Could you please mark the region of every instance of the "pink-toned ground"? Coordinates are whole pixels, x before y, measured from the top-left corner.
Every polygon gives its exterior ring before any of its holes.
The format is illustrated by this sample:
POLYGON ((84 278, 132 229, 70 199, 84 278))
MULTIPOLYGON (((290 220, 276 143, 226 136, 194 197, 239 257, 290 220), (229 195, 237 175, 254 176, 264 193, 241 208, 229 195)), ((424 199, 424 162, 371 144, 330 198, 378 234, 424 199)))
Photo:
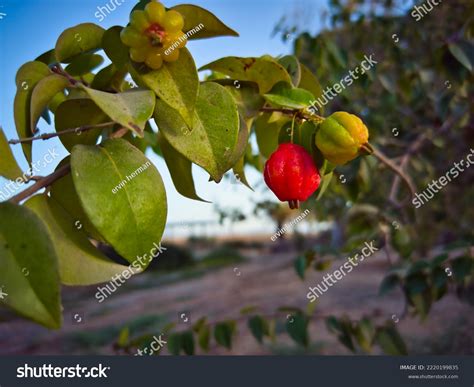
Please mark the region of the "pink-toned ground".
MULTIPOLYGON (((273 253, 255 250, 246 252, 247 262, 206 271, 203 275, 160 285, 160 274, 148 273, 132 278, 128 284, 129 288, 121 288, 101 305, 94 299, 95 287, 64 289, 64 327, 58 331, 49 331, 26 321, 15 318, 9 321, 0 322, 0 354, 73 354, 92 353, 113 354, 112 344, 92 349, 69 345, 74 334, 88 333, 112 326, 119 326, 142 316, 156 315, 178 323, 177 328, 185 329, 202 316, 207 316, 209 321, 218 321, 240 317, 240 308, 255 304, 264 315, 273 315, 278 307, 288 305, 305 308, 307 303, 306 295, 308 287, 315 285, 322 279, 323 273, 310 270, 305 281, 300 281, 293 268, 294 253, 273 253), (184 310, 188 315, 189 321, 185 324, 179 317, 184 310)), ((387 269, 387 263, 383 254, 377 254, 368 259, 321 296, 315 311, 316 316, 347 314, 353 319, 375 312, 379 321, 390 319, 396 320, 401 316, 403 309, 401 292, 397 290, 383 297, 377 295, 379 285, 387 269)), ((470 306, 460 302, 454 295, 448 295, 434 305, 426 322, 422 323, 409 317, 399 321, 397 325, 412 354, 474 354, 474 315, 470 306)), ((279 334, 275 343, 258 344, 250 334, 245 319, 240 318, 238 325, 238 333, 231 351, 212 345, 210 354, 232 354, 239 355, 304 353, 283 333, 279 334)), ((310 324, 311 344, 309 354, 350 354, 338 341, 336 337, 327 331, 323 320, 317 317, 310 324)), ((377 348, 373 353, 381 353, 377 348)))

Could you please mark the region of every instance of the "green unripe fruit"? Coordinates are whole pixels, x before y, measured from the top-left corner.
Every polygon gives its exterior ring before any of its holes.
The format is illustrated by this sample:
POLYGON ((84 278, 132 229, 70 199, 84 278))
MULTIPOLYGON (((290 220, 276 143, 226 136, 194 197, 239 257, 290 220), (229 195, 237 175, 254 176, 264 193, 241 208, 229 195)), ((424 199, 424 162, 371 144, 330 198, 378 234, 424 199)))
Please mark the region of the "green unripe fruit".
POLYGON ((361 148, 367 147, 369 133, 367 128, 361 119, 354 115, 346 112, 335 112, 324 120, 320 125, 316 135, 316 145, 323 155, 331 164, 342 165, 354 159, 361 153, 361 148))

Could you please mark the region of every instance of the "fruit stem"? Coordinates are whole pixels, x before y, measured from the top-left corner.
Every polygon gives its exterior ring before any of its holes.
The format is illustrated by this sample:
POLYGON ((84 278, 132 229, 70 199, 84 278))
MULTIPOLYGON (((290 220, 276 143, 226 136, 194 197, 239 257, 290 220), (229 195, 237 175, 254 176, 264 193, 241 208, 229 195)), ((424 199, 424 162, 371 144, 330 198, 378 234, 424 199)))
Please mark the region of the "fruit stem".
POLYGON ((294 128, 296 116, 296 114, 293 115, 291 130, 291 135, 290 140, 293 145, 294 142, 294 128))
POLYGON ((291 209, 298 209, 299 207, 299 201, 297 200, 289 200, 288 202, 290 210, 291 209))

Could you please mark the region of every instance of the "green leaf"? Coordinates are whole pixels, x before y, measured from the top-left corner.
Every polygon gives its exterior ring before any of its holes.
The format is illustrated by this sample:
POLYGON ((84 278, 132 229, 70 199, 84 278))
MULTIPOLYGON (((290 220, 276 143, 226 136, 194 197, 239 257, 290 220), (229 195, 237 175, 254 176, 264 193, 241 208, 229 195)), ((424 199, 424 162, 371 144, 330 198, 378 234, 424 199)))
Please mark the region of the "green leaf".
POLYGON ((179 354, 181 350, 181 337, 182 337, 180 333, 174 333, 169 336, 167 341, 168 347, 169 352, 173 355, 179 355, 179 354))
POLYGON ((32 211, 24 207, 5 202, 0 204, 0 276, 1 290, 8 295, 1 302, 25 317, 49 328, 58 329, 61 325, 62 321, 60 299, 60 286, 56 255, 48 233, 43 223, 32 211))
POLYGON ((35 59, 35 61, 38 61, 43 63, 49 66, 57 62, 54 48, 42 54, 35 59))
POLYGON ((56 43, 55 50, 56 58, 58 62, 68 63, 76 56, 82 53, 91 52, 95 51, 101 48, 102 37, 105 31, 104 29, 97 25, 92 23, 83 23, 71 28, 66 29, 59 37, 56 43))
POLYGON ((400 283, 400 278, 395 274, 388 274, 383 280, 379 288, 379 295, 382 296, 387 294, 397 287, 400 283))
POLYGON ((355 329, 354 335, 359 345, 364 351, 369 352, 371 351, 372 343, 376 334, 376 330, 371 320, 367 318, 362 318, 356 326, 355 329))
POLYGON ((291 80, 290 76, 283 66, 275 61, 261 58, 257 58, 251 57, 247 58, 237 57, 225 57, 210 63, 200 68, 199 70, 210 70, 217 71, 229 76, 234 79, 256 82, 259 86, 260 93, 265 94, 278 82, 283 81, 291 85, 291 80))
POLYGON ((304 256, 298 256, 294 262, 294 267, 296 272, 301 279, 304 280, 306 268, 307 268, 307 264, 306 257, 304 256))
MULTIPOLYGON (((77 99, 67 100, 60 104, 55 114, 55 123, 56 131, 61 131, 67 129, 77 128, 82 126, 100 124, 111 120, 91 99, 77 99)), ((74 145, 78 144, 95 145, 103 129, 111 129, 113 125, 106 128, 100 128, 79 132, 64 134, 59 137, 62 143, 70 153, 74 145)))
POLYGON ((188 50, 184 48, 180 50, 180 55, 177 61, 169 63, 164 63, 160 69, 155 71, 143 70, 139 72, 141 79, 145 85, 155 92, 157 96, 173 109, 177 110, 188 126, 192 128, 193 122, 193 113, 195 108, 199 85, 199 80, 194 61, 188 50))
POLYGON ((222 22, 212 13, 198 6, 187 4, 182 4, 170 8, 178 12, 184 17, 184 24, 183 31, 188 34, 188 40, 216 37, 219 36, 239 36, 239 34, 227 26, 222 22))
POLYGON ((278 141, 280 129, 284 123, 288 122, 288 118, 285 117, 280 120, 270 123, 268 121, 270 117, 270 114, 266 113, 258 117, 255 121, 254 126, 256 138, 260 153, 266 158, 269 158, 272 153, 278 148, 278 141))
POLYGON ((193 128, 189 130, 179 113, 162 101, 157 100, 155 115, 155 120, 161 132, 169 143, 180 153, 189 160, 205 169, 211 176, 214 181, 219 182, 225 172, 231 168, 239 160, 234 158, 234 152, 239 146, 239 120, 237 107, 230 93, 222 86, 211 82, 201 84, 195 110, 193 128))
MULTIPOLYGON (((73 180, 71 174, 69 173, 54 182, 50 188, 50 196, 73 220, 73 222, 77 229, 83 229, 86 234, 96 240, 104 242, 104 239, 92 224, 86 215, 80 203, 80 201, 74 186, 73 180)), ((68 156, 60 162, 56 169, 56 170, 70 163, 70 157, 68 156)))
POLYGON ((158 138, 159 145, 168 168, 174 185, 177 191, 182 195, 188 198, 196 200, 205 201, 197 195, 192 174, 192 163, 173 148, 160 132, 158 138))
MULTIPOLYGON (((19 138, 25 138, 31 136, 34 128, 30 127, 30 113, 31 97, 34 89, 38 82, 49 75, 51 73, 47 65, 41 62, 36 61, 32 62, 28 62, 21 66, 16 75, 16 82, 17 90, 14 102, 14 115, 16 130, 19 138)), ((26 160, 31 164, 32 152, 32 143, 23 143, 21 144, 26 160)))
MULTIPOLYGON (((315 99, 319 98, 323 94, 323 90, 318 80, 308 68, 304 65, 300 63, 301 71, 301 79, 298 85, 299 88, 302 88, 311 92, 315 99)), ((324 114, 324 108, 321 107, 320 114, 324 114)))
POLYGON ((228 321, 226 322, 222 322, 215 325, 214 332, 214 337, 217 343, 222 346, 230 350, 232 346, 232 338, 236 330, 236 325, 234 321, 228 321))
POLYGON ((212 81, 224 86, 231 93, 239 109, 240 114, 245 118, 253 117, 257 115, 265 103, 264 98, 259 93, 258 84, 254 82, 233 80, 229 79, 218 79, 212 81))
POLYGON ((199 329, 198 334, 198 341, 199 345, 203 351, 208 352, 209 348, 211 333, 210 329, 208 325, 204 325, 199 329))
POLYGON ((106 30, 102 38, 102 46, 105 52, 114 65, 118 68, 124 68, 128 64, 129 60, 129 48, 124 45, 120 37, 120 34, 123 28, 124 27, 118 26, 114 26, 106 30))
POLYGON ((186 355, 194 355, 195 347, 194 340, 194 336, 192 331, 186 331, 182 333, 181 334, 181 347, 186 355))
MULTIPOLYGON (((30 198, 25 204, 25 206, 35 212, 42 220, 46 225, 58 257, 59 270, 61 283, 67 285, 90 285, 109 281, 112 277, 125 271, 127 268, 111 261, 106 257, 96 248, 91 244, 83 230, 77 228, 75 221, 57 202, 45 195, 37 195, 30 198)), ((131 270, 127 271, 131 274, 131 270)))
POLYGON ((80 76, 91 72, 103 63, 104 60, 102 56, 97 54, 83 54, 76 57, 64 70, 72 76, 80 76))
POLYGON ((14 156, 3 131, 0 127, 0 176, 10 180, 14 180, 23 176, 23 173, 18 164, 14 156))
POLYGON ((245 170, 245 156, 242 156, 233 167, 233 173, 235 177, 238 181, 246 186, 253 191, 253 190, 248 181, 246 177, 245 170))
POLYGON ((469 42, 462 41, 458 43, 450 43, 448 46, 449 50, 454 57, 465 67, 472 72, 473 70, 473 64, 469 56, 469 52, 474 51, 473 45, 469 42))
POLYGON ((289 335, 296 343, 308 348, 309 342, 309 338, 308 327, 309 319, 302 314, 297 314, 292 316, 292 319, 286 320, 286 329, 289 335))
POLYGON ((101 110, 114 121, 131 130, 141 137, 143 137, 143 132, 146 124, 153 114, 155 106, 155 97, 152 91, 148 90, 131 90, 121 93, 114 94, 96 90, 84 86, 82 87, 101 110))
POLYGON ((39 81, 35 87, 32 94, 31 99, 30 128, 34 130, 44 110, 56 94, 64 90, 69 84, 68 79, 58 74, 51 74, 39 81))
POLYGON ((120 331, 119 336, 117 341, 117 345, 122 348, 127 346, 130 336, 130 332, 128 327, 125 327, 120 331))
POLYGON ((324 174, 321 178, 320 186, 318 192, 316 199, 316 200, 320 200, 329 186, 331 181, 333 177, 333 172, 329 172, 331 173, 324 174))
POLYGON ((300 64, 298 60, 295 56, 291 55, 286 55, 288 56, 282 56, 284 57, 278 59, 278 63, 282 65, 290 75, 292 81, 292 85, 296 87, 298 86, 301 80, 301 68, 300 64))
POLYGON ((293 88, 285 82, 280 82, 271 89, 270 93, 264 94, 265 100, 270 103, 279 107, 282 107, 296 109, 301 109, 309 106, 310 102, 314 100, 314 96, 310 92, 306 90, 297 88, 293 88))
POLYGON ((456 281, 462 283, 472 272, 474 267, 474 263, 473 259, 468 256, 461 256, 456 258, 452 262, 452 267, 453 271, 456 281))
POLYGON ((403 340, 396 329, 391 325, 387 325, 389 326, 379 328, 376 335, 375 340, 385 353, 389 355, 407 355, 407 350, 405 344, 403 340))
POLYGON ((268 323, 260 316, 257 315, 252 317, 248 320, 248 325, 250 330, 252 334, 259 343, 262 343, 263 339, 263 337, 269 334, 268 327, 268 323))
POLYGON ((75 145, 71 155, 71 162, 73 181, 83 209, 92 223, 104 238, 114 247, 116 251, 131 263, 135 262, 138 256, 146 255, 147 260, 144 264, 140 261, 140 267, 146 267, 151 259, 150 250, 156 247, 160 242, 164 229, 167 213, 167 206, 165 189, 159 172, 141 152, 123 139, 112 139, 106 141, 100 146, 75 145))

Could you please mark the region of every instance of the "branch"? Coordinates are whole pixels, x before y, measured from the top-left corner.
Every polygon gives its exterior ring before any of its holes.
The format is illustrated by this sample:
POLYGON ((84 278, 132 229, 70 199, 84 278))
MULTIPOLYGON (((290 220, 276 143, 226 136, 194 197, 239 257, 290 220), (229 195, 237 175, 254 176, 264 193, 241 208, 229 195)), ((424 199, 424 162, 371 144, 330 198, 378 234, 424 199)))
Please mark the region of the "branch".
POLYGON ((9 201, 17 204, 35 193, 39 190, 46 187, 50 185, 57 180, 66 175, 70 172, 70 164, 68 164, 63 166, 58 169, 53 173, 39 180, 34 184, 30 187, 16 195, 12 197, 9 201))
POLYGON ((30 137, 26 138, 16 139, 8 141, 9 144, 16 144, 23 143, 32 142, 36 140, 46 140, 55 137, 60 136, 65 134, 76 133, 78 134, 89 130, 98 128, 102 128, 114 125, 116 123, 113 121, 104 123, 91 125, 86 125, 75 128, 71 128, 56 132, 43 134, 39 136, 30 137))
POLYGON ((378 150, 377 149, 373 149, 373 153, 372 154, 384 164, 397 174, 406 184, 409 189, 410 192, 412 197, 414 197, 416 192, 415 186, 414 185, 409 176, 399 167, 391 160, 378 150))
POLYGON ((296 115, 297 118, 300 118, 308 120, 314 120, 321 121, 325 119, 324 117, 318 115, 313 113, 307 114, 303 112, 303 111, 299 109, 277 108, 264 107, 259 110, 262 112, 279 112, 283 114, 294 116, 296 115))
MULTIPOLYGON (((12 197, 9 201, 18 204, 23 200, 29 197, 41 189, 51 185, 56 181, 68 174, 71 169, 70 163, 64 165, 51 174, 45 177, 38 179, 35 184, 16 195, 12 197)), ((113 138, 119 138, 125 135, 129 130, 125 128, 120 128, 119 130, 113 133, 108 137, 113 138)), ((116 124, 113 121, 112 124, 116 124)))

